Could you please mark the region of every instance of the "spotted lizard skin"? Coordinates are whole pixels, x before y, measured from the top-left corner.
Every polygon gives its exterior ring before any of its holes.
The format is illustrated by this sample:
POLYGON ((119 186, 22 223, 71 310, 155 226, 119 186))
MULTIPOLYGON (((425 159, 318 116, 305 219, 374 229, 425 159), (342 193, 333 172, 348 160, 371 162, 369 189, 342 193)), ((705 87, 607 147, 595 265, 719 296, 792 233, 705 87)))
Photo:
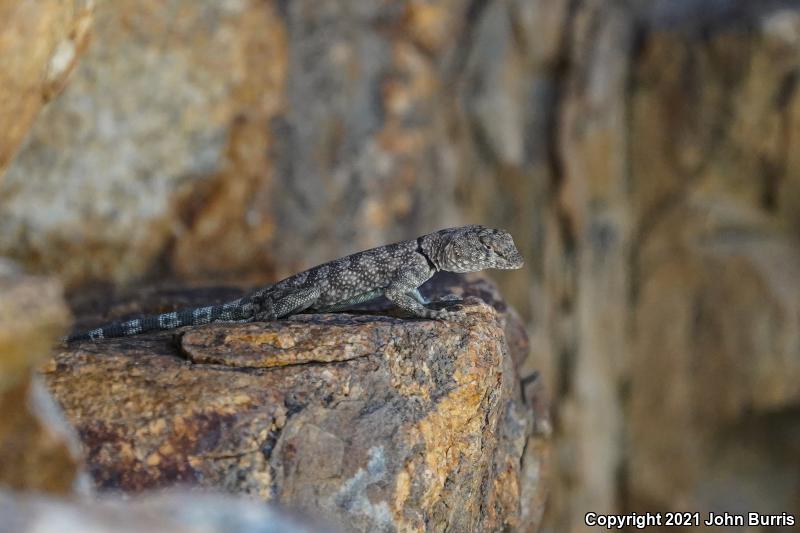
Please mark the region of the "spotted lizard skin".
POLYGON ((431 309, 417 289, 437 271, 464 273, 492 268, 517 269, 523 265, 523 259, 508 232, 476 225, 439 230, 415 239, 382 246, 357 253, 314 267, 257 290, 241 298, 222 304, 193 308, 112 323, 66 337, 65 342, 130 336, 150 331, 166 330, 187 326, 195 326, 216 322, 242 322, 275 320, 305 311, 320 312, 336 311, 383 296, 400 308, 419 318, 452 319, 457 313, 446 309, 431 309))

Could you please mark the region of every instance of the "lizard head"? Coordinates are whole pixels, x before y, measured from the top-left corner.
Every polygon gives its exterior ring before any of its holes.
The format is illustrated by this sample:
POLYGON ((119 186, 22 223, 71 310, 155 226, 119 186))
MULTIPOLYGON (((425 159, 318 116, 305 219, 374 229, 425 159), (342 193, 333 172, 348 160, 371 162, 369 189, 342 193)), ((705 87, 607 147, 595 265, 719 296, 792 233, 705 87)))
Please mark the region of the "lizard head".
POLYGON ((524 262, 522 256, 516 247, 510 234, 504 230, 494 229, 478 225, 470 225, 436 232, 441 237, 439 251, 434 260, 440 269, 452 272, 474 272, 489 268, 508 269, 517 269, 522 267, 524 262))

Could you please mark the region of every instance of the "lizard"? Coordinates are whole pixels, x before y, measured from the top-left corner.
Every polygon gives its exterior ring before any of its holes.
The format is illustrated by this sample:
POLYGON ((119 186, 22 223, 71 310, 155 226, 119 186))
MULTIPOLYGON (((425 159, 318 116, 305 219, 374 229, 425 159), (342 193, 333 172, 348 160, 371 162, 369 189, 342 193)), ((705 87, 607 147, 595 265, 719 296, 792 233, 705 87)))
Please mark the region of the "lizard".
POLYGON ((243 322, 275 320, 306 311, 319 312, 333 312, 383 296, 400 308, 419 318, 436 319, 456 318, 457 313, 448 309, 431 309, 428 302, 419 292, 419 287, 439 271, 460 273, 475 272, 489 268, 516 269, 523 267, 523 258, 508 232, 479 225, 467 225, 437 231, 412 239, 370 249, 316 266, 254 291, 245 296, 222 304, 191 308, 112 323, 65 337, 64 342, 125 337, 150 331, 167 330, 187 326, 197 326, 215 322, 243 322))

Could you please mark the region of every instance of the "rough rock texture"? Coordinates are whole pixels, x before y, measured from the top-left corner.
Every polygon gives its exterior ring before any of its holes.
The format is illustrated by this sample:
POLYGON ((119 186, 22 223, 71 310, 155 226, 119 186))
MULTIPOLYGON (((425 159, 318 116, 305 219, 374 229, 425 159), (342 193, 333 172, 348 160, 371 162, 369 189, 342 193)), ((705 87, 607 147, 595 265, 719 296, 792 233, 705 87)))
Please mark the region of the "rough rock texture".
POLYGON ((0 97, 0 182, 3 173, 43 105, 60 92, 79 55, 86 46, 92 22, 93 0, 46 0, 34 2, 23 0, 0 0, 0 97))
POLYGON ((628 281, 634 304, 632 350, 628 434, 631 450, 628 479, 631 507, 674 506, 681 502, 708 509, 757 510, 774 513, 795 509, 800 498, 800 246, 797 240, 800 220, 800 97, 796 89, 800 67, 800 8, 784 3, 752 3, 698 17, 688 12, 675 23, 655 13, 646 23, 647 34, 635 65, 629 135, 642 145, 631 152, 632 176, 649 176, 636 182, 630 214, 640 225, 629 241, 631 263, 628 281), (676 106, 673 96, 679 89, 689 96, 676 106), (672 131, 675 140, 667 145, 664 131, 672 131), (667 127, 654 127, 660 119, 667 127))
MULTIPOLYGON (((558 472, 549 511, 554 531, 581 530, 585 511, 793 508, 798 500, 798 279, 800 188, 799 109, 800 8, 790 0, 511 0, 419 2, 293 2, 108 2, 98 9, 103 25, 67 92, 44 115, 0 190, 0 249, 38 268, 64 273, 71 282, 89 278, 124 280, 164 268, 179 274, 254 272, 270 279, 356 249, 465 220, 509 227, 526 259, 526 271, 497 276, 510 300, 528 320, 534 354, 522 367, 540 369, 554 400, 558 472), (453 214, 451 193, 462 213, 453 214)), ((187 300, 177 291, 155 300, 156 311, 187 300)), ((114 302, 115 315, 136 309, 124 300, 114 302)))
POLYGON ((528 344, 504 332, 520 332, 518 322, 486 281, 460 282, 454 275, 435 282, 427 295, 436 297, 452 286, 466 297, 463 323, 398 318, 396 314, 366 310, 356 314, 300 315, 274 323, 221 324, 99 343, 85 343, 58 352, 44 372, 50 388, 78 429, 87 452, 88 468, 98 488, 135 492, 179 483, 248 494, 322 517, 349 530, 372 531, 415 530, 531 530, 538 524, 543 508, 549 425, 538 384, 521 384, 514 361, 523 360, 528 344))
POLYGON ((221 494, 175 493, 153 495, 134 501, 118 499, 93 500, 87 497, 91 494, 89 477, 82 468, 81 445, 74 428, 69 425, 41 379, 34 374, 35 368, 48 354, 52 346, 65 331, 70 316, 62 296, 60 284, 51 279, 21 275, 9 262, 0 262, 0 518, 0 533, 36 532, 43 533, 144 531, 193 532, 224 531, 259 532, 308 531, 324 532, 330 529, 299 520, 274 508, 221 494))
POLYGON ((80 484, 79 465, 79 447, 77 439, 39 379, 32 377, 34 367, 47 356, 50 346, 66 329, 69 313, 61 295, 61 286, 52 280, 15 274, 7 264, 0 264, 0 485, 19 490, 62 493, 69 493, 80 484))
POLYGON ((69 285, 92 279, 123 281, 166 270, 181 276, 249 274, 260 279, 271 279, 358 250, 434 230, 453 219, 451 195, 457 171, 440 107, 448 96, 450 73, 458 59, 461 40, 469 29, 468 0, 437 5, 419 2, 265 1, 121 0, 97 4, 94 37, 64 93, 40 118, 0 187, 0 254, 13 256, 31 269, 60 273, 69 285))
MULTIPOLYGON (((514 206, 527 186, 533 192, 522 209, 500 209, 467 195, 462 203, 467 213, 500 212, 488 220, 507 221, 513 234, 529 232, 539 253, 531 257, 533 357, 553 392, 558 476, 548 512, 555 531, 582 531, 585 512, 659 511, 681 509, 779 512, 798 508, 800 480, 798 440, 800 433, 800 280, 800 209, 800 97, 797 90, 800 67, 800 10, 796 2, 700 1, 619 2, 543 0, 516 7, 525 17, 485 19, 486 32, 514 23, 529 29, 493 60, 501 73, 523 52, 529 37, 533 47, 523 83, 536 98, 513 109, 526 115, 528 147, 521 159, 508 158, 494 148, 494 161, 482 154, 519 127, 517 121, 487 122, 482 131, 499 133, 467 140, 474 158, 466 181, 496 192, 498 205, 514 206)), ((508 74, 497 74, 495 85, 508 88, 508 74)), ((465 119, 480 122, 480 115, 465 114, 465 119)), ((507 9, 490 3, 486 11, 507 9)), ((500 91, 485 89, 487 99, 500 91)))
POLYGON ((139 533, 143 531, 155 531, 167 533, 282 533, 286 532, 309 533, 323 533, 331 531, 327 528, 310 524, 275 508, 249 501, 219 495, 178 492, 174 492, 124 501, 107 499, 99 501, 79 501, 28 495, 22 496, 0 490, 0 515, 4 518, 0 526, 0 533, 84 533, 88 531, 100 533, 139 533))

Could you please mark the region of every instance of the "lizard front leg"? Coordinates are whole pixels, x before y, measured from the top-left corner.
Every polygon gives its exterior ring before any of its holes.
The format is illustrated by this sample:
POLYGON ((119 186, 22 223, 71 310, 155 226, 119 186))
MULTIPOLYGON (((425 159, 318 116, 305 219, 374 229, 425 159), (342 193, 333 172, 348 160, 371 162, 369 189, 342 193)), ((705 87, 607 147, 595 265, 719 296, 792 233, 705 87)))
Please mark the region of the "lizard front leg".
POLYGON ((418 288, 416 288, 408 293, 408 294, 419 303, 424 306, 425 306, 431 302, 420 293, 418 288))
POLYGON ((412 269, 401 272, 399 275, 386 289, 384 295, 397 306, 413 314, 418 317, 425 318, 444 319, 456 317, 458 314, 451 311, 431 309, 425 306, 422 302, 428 303, 419 293, 418 288, 428 277, 423 272, 412 269))

